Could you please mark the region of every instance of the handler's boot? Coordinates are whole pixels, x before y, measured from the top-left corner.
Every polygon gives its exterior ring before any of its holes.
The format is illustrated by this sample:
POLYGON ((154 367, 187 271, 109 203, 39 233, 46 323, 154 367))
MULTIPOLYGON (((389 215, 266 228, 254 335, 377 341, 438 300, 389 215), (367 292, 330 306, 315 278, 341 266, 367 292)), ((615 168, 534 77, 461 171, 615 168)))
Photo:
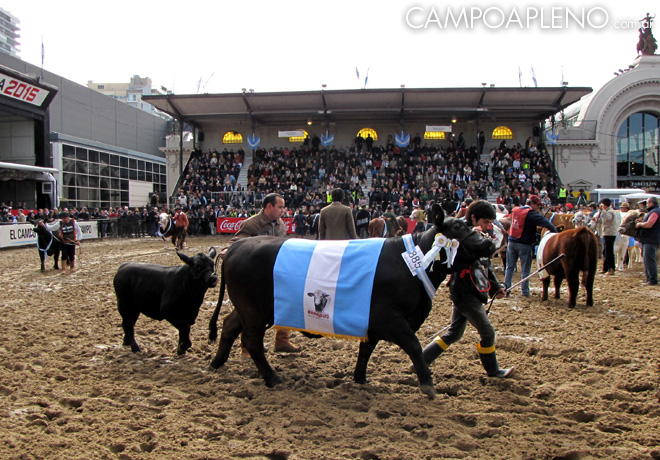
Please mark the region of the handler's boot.
POLYGON ((506 378, 510 376, 514 372, 514 367, 504 369, 500 369, 498 364, 494 344, 492 347, 484 348, 478 343, 477 347, 482 364, 486 371, 489 377, 506 378))
POLYGON ((423 353, 423 357, 426 363, 430 365, 437 358, 447 349, 449 345, 444 342, 441 337, 436 337, 428 346, 424 348, 423 353))
MULTIPOLYGON (((423 353, 423 357, 427 365, 429 365, 443 353, 449 346, 440 337, 436 337, 431 343, 424 348, 423 353)), ((415 368, 414 365, 410 365, 410 372, 415 372, 415 368)))
POLYGON ((275 339, 275 344, 274 348, 275 352, 284 352, 293 353, 301 351, 301 347, 297 347, 290 342, 289 330, 283 330, 277 329, 275 339))

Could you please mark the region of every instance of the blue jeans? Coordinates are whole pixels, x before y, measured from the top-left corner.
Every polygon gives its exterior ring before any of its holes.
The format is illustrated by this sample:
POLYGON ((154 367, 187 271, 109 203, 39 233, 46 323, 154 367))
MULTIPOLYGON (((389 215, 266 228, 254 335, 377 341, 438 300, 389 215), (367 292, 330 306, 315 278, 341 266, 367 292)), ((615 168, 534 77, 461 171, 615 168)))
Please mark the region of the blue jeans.
MULTIPOLYGON (((512 284, 512 279, 513 273, 519 258, 521 263, 521 279, 526 278, 530 273, 533 255, 533 246, 531 245, 508 241, 507 252, 505 283, 507 290, 512 284)), ((522 283, 522 296, 530 296, 529 285, 529 280, 522 283)))
POLYGON ((647 281, 652 284, 658 284, 658 269, 656 255, 659 245, 657 244, 652 244, 646 243, 642 245, 644 265, 647 281))

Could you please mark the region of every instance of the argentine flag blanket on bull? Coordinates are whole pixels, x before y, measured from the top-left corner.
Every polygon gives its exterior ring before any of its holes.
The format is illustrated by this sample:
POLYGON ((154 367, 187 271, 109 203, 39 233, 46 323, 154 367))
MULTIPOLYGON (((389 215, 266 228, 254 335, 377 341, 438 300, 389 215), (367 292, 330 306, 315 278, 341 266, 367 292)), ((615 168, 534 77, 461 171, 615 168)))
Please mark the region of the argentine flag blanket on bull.
POLYGON ((367 333, 374 277, 379 256, 385 239, 322 241, 299 239, 288 239, 282 246, 277 256, 274 268, 274 324, 276 328, 302 330, 316 334, 366 341, 367 333))

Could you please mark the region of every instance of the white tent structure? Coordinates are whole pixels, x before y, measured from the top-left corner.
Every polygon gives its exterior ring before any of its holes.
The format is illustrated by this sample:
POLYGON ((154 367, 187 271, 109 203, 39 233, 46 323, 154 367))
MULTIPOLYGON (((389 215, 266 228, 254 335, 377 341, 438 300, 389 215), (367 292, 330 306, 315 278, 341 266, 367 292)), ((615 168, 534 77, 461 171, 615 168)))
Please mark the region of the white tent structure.
POLYGON ((59 206, 59 198, 57 195, 57 189, 55 175, 59 174, 58 169, 45 167, 27 165, 15 163, 0 162, 0 181, 17 180, 28 180, 41 182, 41 193, 50 198, 50 207, 55 207, 59 206))

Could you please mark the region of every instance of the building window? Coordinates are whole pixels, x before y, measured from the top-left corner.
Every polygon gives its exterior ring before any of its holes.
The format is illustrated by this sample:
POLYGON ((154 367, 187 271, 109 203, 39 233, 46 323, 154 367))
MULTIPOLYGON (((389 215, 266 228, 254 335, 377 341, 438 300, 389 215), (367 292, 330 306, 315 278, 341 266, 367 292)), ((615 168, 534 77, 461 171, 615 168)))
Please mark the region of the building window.
POLYGON ((242 144, 243 142, 243 138, 241 134, 235 131, 229 131, 224 134, 222 141, 223 144, 242 144))
POLYGON ((425 132, 424 137, 425 140, 445 140, 446 138, 446 133, 444 132, 425 132))
POLYGON ((373 140, 376 141, 378 140, 378 136, 376 131, 374 129, 370 128, 363 128, 358 132, 356 137, 360 136, 365 139, 370 135, 373 140))
POLYGON ((494 129, 492 133, 492 139, 513 139, 513 134, 511 129, 505 126, 499 126, 494 129))
POLYGON ((659 150, 660 116, 645 112, 638 112, 627 118, 620 127, 617 138, 617 176, 659 176, 659 150))
POLYGON ((297 136, 293 137, 289 137, 289 142, 292 143, 303 143, 305 139, 309 137, 309 135, 307 131, 301 129, 303 136, 299 137, 297 136))
POLYGON ((166 188, 166 176, 162 174, 145 173, 144 171, 160 171, 165 172, 165 166, 161 164, 126 156, 62 144, 63 198, 69 206, 94 208, 99 207, 108 208, 128 205, 129 180, 138 180, 152 182, 154 190, 164 192, 166 188))

